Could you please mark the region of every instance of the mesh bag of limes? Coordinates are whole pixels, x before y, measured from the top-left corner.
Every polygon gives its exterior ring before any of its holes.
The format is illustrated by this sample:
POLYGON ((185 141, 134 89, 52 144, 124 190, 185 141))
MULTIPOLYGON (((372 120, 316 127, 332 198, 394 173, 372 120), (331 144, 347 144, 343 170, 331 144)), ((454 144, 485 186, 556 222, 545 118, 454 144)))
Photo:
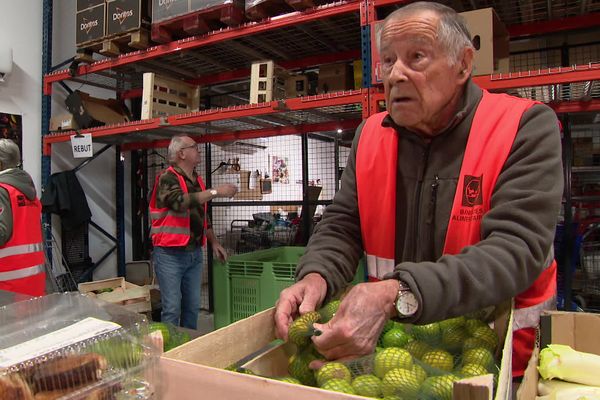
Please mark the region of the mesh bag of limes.
POLYGON ((454 382, 464 378, 489 374, 497 376, 499 369, 495 355, 499 342, 497 334, 482 318, 483 314, 462 316, 426 325, 409 325, 390 320, 386 324, 379 338, 375 353, 361 358, 346 362, 326 362, 318 371, 308 367, 313 360, 325 360, 313 347, 310 337, 314 332, 312 324, 316 322, 323 323, 330 319, 339 305, 339 300, 335 300, 318 311, 308 313, 296 319, 290 327, 288 340, 296 345, 296 352, 290 357, 288 365, 289 376, 275 378, 283 381, 322 388, 328 390, 374 398, 413 400, 451 400, 454 382))
POLYGON ((160 332, 162 337, 163 349, 166 352, 187 342, 190 341, 190 337, 188 333, 180 330, 170 323, 160 322, 153 322, 149 324, 149 332, 156 332, 154 331, 160 332))

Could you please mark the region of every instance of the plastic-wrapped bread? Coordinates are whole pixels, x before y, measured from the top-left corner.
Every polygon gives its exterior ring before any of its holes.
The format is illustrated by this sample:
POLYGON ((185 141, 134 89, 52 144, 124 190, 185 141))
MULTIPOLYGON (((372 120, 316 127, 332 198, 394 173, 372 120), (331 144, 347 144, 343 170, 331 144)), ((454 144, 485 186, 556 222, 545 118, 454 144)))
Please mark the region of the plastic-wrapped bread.
POLYGON ((14 375, 0 377, 0 399, 13 400, 34 400, 34 398, 31 390, 27 383, 17 374, 12 374, 14 375))
MULTIPOLYGON (((118 383, 116 383, 111 386, 99 388, 87 394, 85 398, 87 400, 112 400, 116 399, 116 395, 123 387, 118 383)), ((71 388, 73 389, 65 390, 45 391, 36 393, 34 399, 35 400, 57 400, 81 388, 71 388)))
POLYGON ((96 353, 88 353, 84 354, 77 354, 49 361, 35 368, 32 377, 32 381, 35 392, 63 390, 72 388, 97 381, 101 379, 103 371, 106 370, 108 365, 105 357, 96 353))

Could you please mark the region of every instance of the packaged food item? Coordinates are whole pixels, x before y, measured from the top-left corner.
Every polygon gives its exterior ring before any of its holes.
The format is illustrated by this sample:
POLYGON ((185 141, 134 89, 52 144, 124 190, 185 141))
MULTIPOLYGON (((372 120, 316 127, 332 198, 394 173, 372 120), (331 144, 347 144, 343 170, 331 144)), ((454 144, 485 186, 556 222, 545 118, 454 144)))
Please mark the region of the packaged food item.
POLYGON ((146 399, 151 397, 156 388, 157 363, 160 351, 148 337, 148 322, 144 316, 119 306, 97 300, 75 293, 57 293, 0 307, 0 398, 17 400, 64 399, 146 399))

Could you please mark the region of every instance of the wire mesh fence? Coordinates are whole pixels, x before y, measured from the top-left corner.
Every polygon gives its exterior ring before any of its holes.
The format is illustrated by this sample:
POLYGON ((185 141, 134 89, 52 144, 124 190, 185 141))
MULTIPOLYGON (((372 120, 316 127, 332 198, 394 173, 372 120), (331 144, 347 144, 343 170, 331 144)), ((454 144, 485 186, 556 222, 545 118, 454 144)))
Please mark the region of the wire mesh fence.
MULTIPOLYGON (((304 244, 305 232, 309 235, 322 214, 326 205, 330 203, 339 187, 339 178, 349 154, 349 144, 341 147, 335 132, 322 133, 312 133, 304 137, 297 135, 199 145, 201 161, 196 170, 209 187, 215 188, 228 183, 236 185, 239 192, 232 198, 217 198, 211 201, 209 211, 212 228, 217 239, 230 255, 241 254, 269 248, 304 244), (303 226, 303 212, 309 213, 304 221, 309 221, 309 226, 303 226), (306 145, 306 154, 302 153, 306 145)), ((147 153, 147 179, 149 200, 157 177, 168 165, 167 149, 155 149, 147 153)), ((212 310, 209 293, 211 284, 208 248, 204 253, 201 309, 212 310)))

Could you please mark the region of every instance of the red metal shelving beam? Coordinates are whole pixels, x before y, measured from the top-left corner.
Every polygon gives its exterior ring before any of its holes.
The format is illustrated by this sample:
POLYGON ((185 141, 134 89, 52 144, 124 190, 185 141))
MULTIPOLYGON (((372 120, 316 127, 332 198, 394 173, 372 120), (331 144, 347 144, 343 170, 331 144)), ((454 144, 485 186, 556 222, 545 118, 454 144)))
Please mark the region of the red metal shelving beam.
POLYGON ((600 80, 600 62, 594 64, 580 65, 569 67, 560 67, 543 69, 532 71, 498 74, 474 77, 473 81, 483 88, 490 90, 497 90, 524 87, 541 86, 555 84, 562 84, 586 81, 600 80))
MULTIPOLYGON (((238 106, 221 109, 213 109, 187 114, 169 116, 166 121, 160 118, 132 122, 82 130, 81 133, 91 133, 93 138, 120 135, 124 135, 128 133, 152 130, 166 126, 183 126, 222 120, 264 115, 288 111, 294 111, 349 104, 362 103, 364 94, 368 89, 339 92, 321 95, 275 101, 268 103, 238 106)), ((68 131, 63 133, 46 135, 43 140, 45 156, 50 154, 52 144, 69 141, 73 131, 68 131)))
MULTIPOLYGON (((152 119, 112 125, 81 130, 80 133, 91 133, 93 138, 131 133, 161 128, 161 119, 159 118, 152 119)), ((45 135, 43 138, 43 149, 44 155, 50 155, 52 144, 57 143, 66 142, 70 140, 70 136, 74 134, 74 131, 68 131, 59 134, 57 133, 45 135)))
POLYGON ((592 28, 600 26, 600 13, 591 13, 589 14, 581 15, 546 21, 531 22, 526 24, 512 25, 507 27, 511 39, 530 36, 535 36, 558 32, 565 31, 592 28))
MULTIPOLYGON (((195 139, 199 143, 213 143, 225 141, 244 140, 267 137, 288 135, 303 134, 314 132, 320 132, 335 131, 339 129, 355 129, 360 123, 361 119, 354 119, 350 120, 336 121, 320 123, 295 125, 282 127, 261 129, 240 131, 225 132, 203 135, 195 139)), ((122 145, 121 149, 125 151, 142 149, 163 148, 168 146, 170 140, 166 139, 149 142, 129 143, 122 145)))
POLYGON ((546 104, 551 107, 557 114, 566 113, 592 112, 596 112, 600 111, 600 99, 594 99, 587 101, 568 101, 553 103, 546 104))
MULTIPOLYGON (((221 42, 268 31, 309 22, 320 19, 326 19, 335 16, 360 10, 360 1, 352 0, 343 3, 321 6, 316 8, 273 17, 257 23, 249 23, 239 26, 212 32, 202 36, 196 36, 148 48, 149 49, 124 54, 116 58, 99 61, 89 65, 83 65, 78 68, 78 75, 89 74, 137 62, 151 59, 221 42)), ((68 79, 71 77, 67 69, 48 74, 44 78, 44 94, 50 95, 52 83, 68 79)))

